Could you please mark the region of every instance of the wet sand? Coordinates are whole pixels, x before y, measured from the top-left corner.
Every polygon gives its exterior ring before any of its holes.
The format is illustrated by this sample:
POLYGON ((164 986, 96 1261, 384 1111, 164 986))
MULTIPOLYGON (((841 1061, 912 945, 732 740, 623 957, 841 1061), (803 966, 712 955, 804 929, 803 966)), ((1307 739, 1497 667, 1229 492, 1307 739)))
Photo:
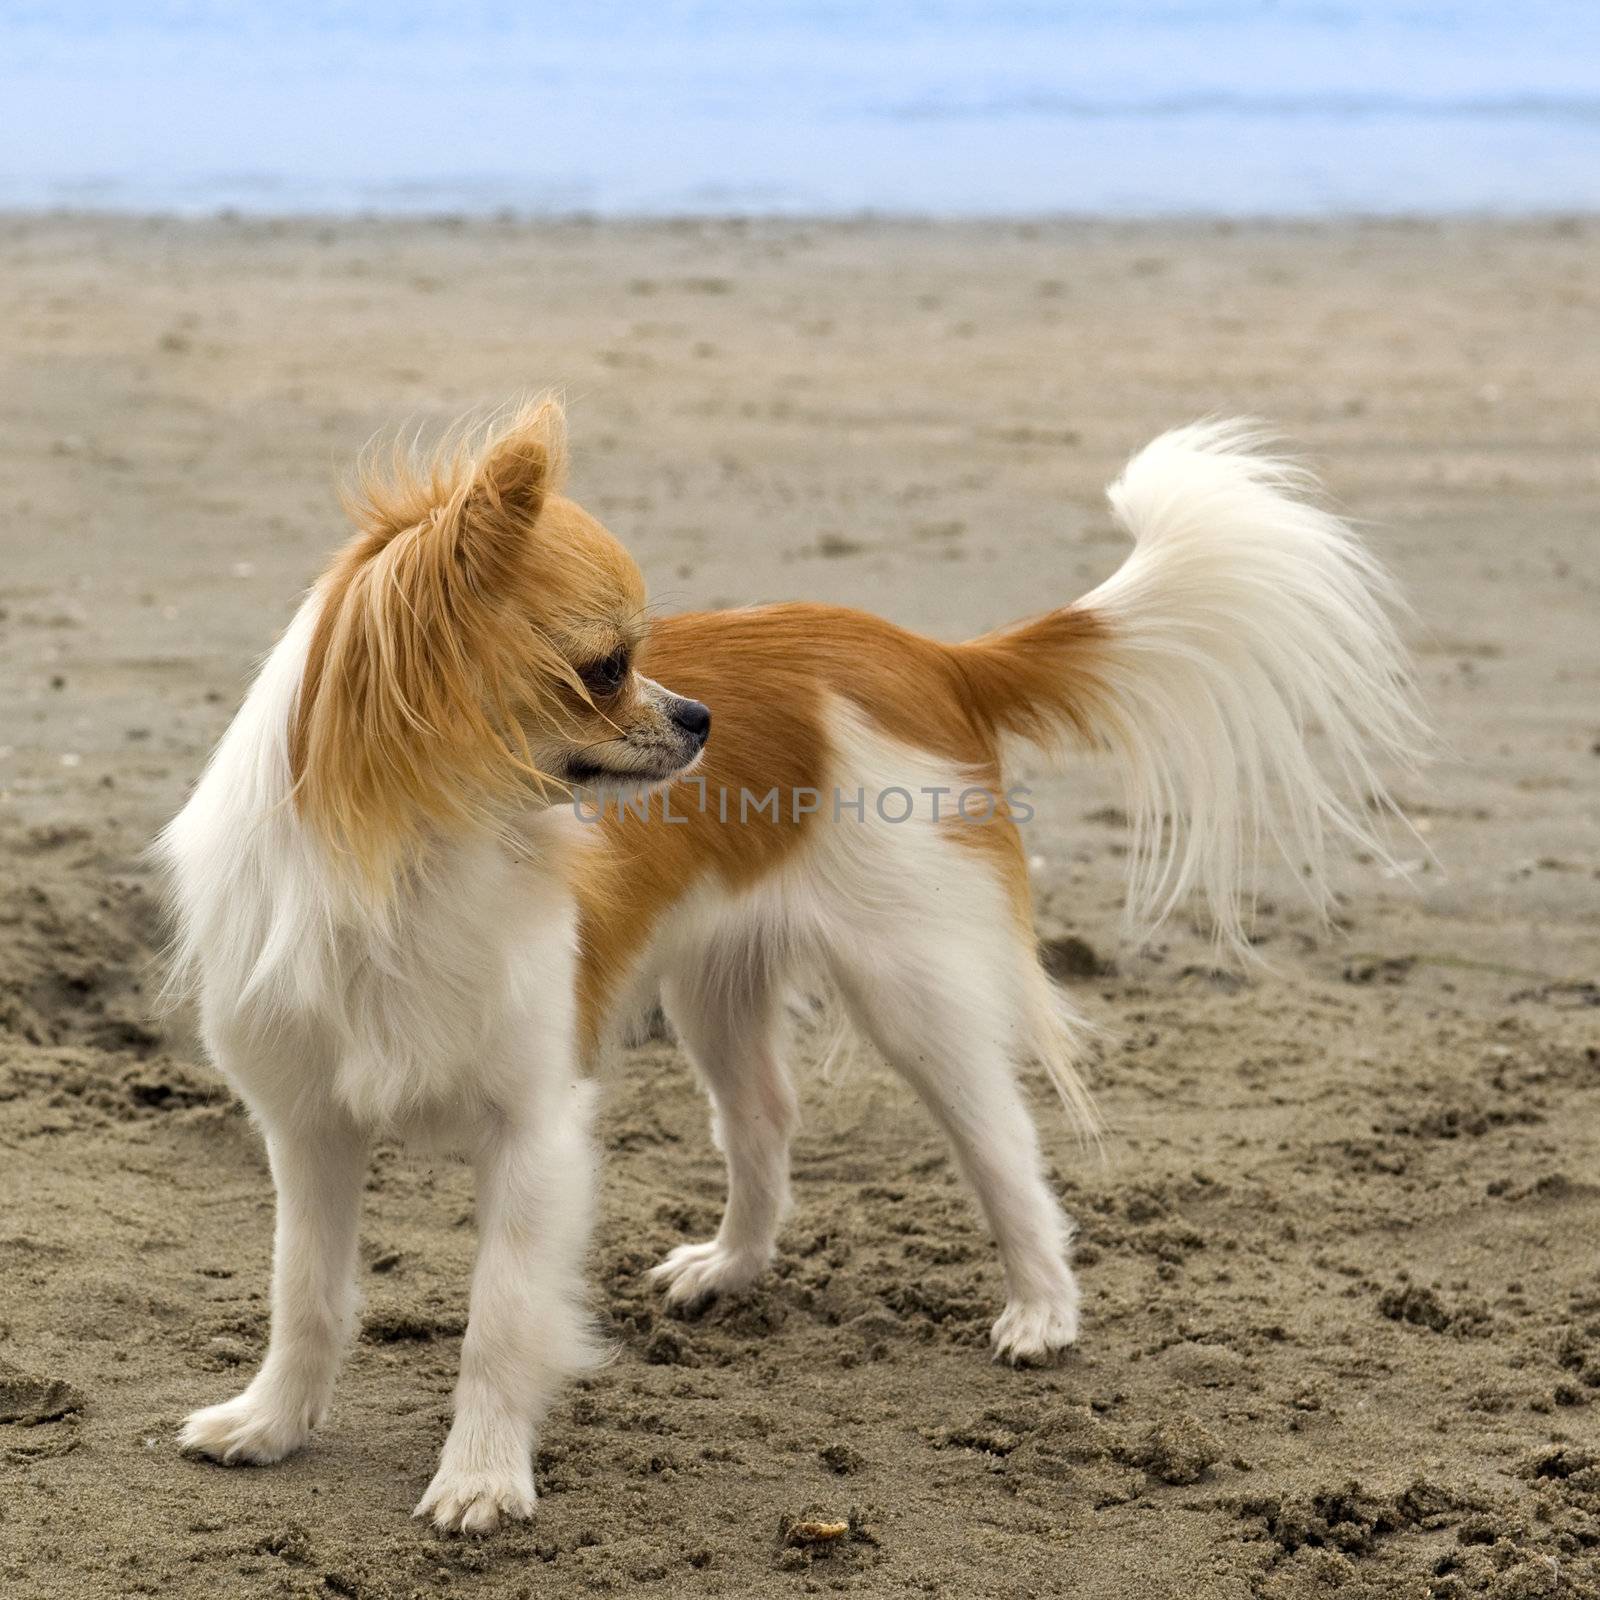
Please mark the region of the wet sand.
POLYGON ((1600 225, 627 224, 0 220, 0 1588, 9 1596, 764 1594, 1203 1597, 1600 1596, 1600 661, 1594 528, 1600 511, 1600 225), (933 1125, 870 1056, 823 1082, 818 1038, 795 1038, 806 1117, 778 1268, 755 1292, 690 1321, 665 1317, 641 1276, 671 1245, 714 1227, 722 1184, 699 1093, 670 1043, 635 1048, 606 1073, 604 1211, 592 1281, 619 1355, 559 1405, 540 1448, 538 1521, 481 1542, 449 1542, 408 1521, 445 1430, 472 1245, 470 1185, 458 1164, 386 1149, 374 1165, 363 1232, 364 1320, 333 1415, 307 1453, 274 1469, 225 1471, 176 1454, 179 1418, 239 1386, 264 1344, 272 1198, 257 1140, 181 1034, 151 1020, 149 970, 159 933, 141 847, 182 798, 262 654, 341 531, 332 481, 370 435, 554 384, 571 407, 575 493, 633 546, 664 608, 800 597, 848 601, 951 638, 1072 598, 1121 559, 1100 491, 1125 455, 1163 427, 1209 412, 1261 414, 1301 445, 1401 578, 1417 609, 1409 631, 1446 752, 1405 795, 1423 835, 1413 886, 1352 862, 1336 936, 1320 940, 1282 875, 1264 883, 1260 974, 1215 976, 1193 931, 1171 927, 1142 955, 1118 944, 1123 834, 1108 773, 1025 764, 1040 925, 1080 1006, 1104 1029, 1092 1073, 1112 1130, 1103 1160, 1084 1155, 1036 1085, 1057 1183, 1083 1231, 1084 1342, 1059 1368, 1014 1373, 986 1358, 1000 1272, 933 1125), (850 1524, 825 1545, 779 1530, 804 1517, 850 1524))

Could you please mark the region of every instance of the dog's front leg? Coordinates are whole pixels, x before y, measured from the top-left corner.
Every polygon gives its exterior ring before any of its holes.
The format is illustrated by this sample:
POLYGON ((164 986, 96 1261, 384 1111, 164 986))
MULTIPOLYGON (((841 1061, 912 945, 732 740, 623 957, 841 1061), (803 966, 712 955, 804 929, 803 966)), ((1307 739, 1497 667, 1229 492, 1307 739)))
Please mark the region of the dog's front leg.
POLYGON ((291 1122, 266 1119, 267 1146, 278 1197, 269 1349, 262 1366, 248 1387, 233 1399, 189 1415, 179 1436, 182 1448, 228 1463, 266 1464, 280 1459, 304 1445, 326 1408, 356 1312, 355 1270, 360 1199, 367 1147, 365 1137, 337 1109, 327 1107, 291 1122))
POLYGON ((527 1518, 535 1506, 532 1460, 536 1430, 568 1374, 593 1363, 598 1354, 583 1303, 582 1269, 593 1205, 592 1086, 571 1083, 545 1097, 534 1115, 495 1116, 474 1156, 480 1239, 452 1423, 435 1477, 415 1511, 447 1531, 485 1532, 504 1518, 527 1518))

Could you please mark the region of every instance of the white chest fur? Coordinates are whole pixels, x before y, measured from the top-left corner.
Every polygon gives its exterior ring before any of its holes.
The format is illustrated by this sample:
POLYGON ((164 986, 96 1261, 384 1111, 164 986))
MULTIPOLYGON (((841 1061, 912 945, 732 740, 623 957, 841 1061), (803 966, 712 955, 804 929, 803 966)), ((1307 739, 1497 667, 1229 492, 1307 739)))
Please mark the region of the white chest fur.
POLYGON ((311 599, 272 652, 189 803, 161 837, 179 926, 177 970, 199 1002, 205 1040, 219 1066, 253 1105, 306 1116, 336 1101, 370 1128, 415 1126, 438 1132, 489 1105, 515 1110, 537 1094, 540 1076, 568 1082, 573 1077, 575 913, 562 868, 570 818, 555 814, 532 819, 514 847, 488 835, 438 846, 378 914, 361 905, 297 817, 290 795, 287 732, 314 617, 311 599))

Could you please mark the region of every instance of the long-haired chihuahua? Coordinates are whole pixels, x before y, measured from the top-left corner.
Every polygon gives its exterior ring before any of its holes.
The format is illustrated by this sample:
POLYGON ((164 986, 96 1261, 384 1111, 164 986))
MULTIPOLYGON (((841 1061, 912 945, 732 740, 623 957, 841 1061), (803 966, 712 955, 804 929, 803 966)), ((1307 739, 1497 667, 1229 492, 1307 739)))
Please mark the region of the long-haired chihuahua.
POLYGON ((1350 530, 1311 500, 1309 481, 1235 425, 1193 425, 1158 438, 1131 461, 1109 495, 1134 548, 1118 571, 1078 602, 962 644, 941 644, 853 610, 801 603, 652 619, 637 565, 598 521, 560 494, 562 416, 545 400, 422 461, 402 451, 366 466, 349 502, 358 529, 272 651, 190 800, 159 841, 177 918, 176 981, 197 1000, 204 1043, 263 1129, 278 1198, 269 1352, 242 1394, 187 1418, 183 1446, 224 1462, 273 1462, 303 1445, 325 1410, 355 1314, 358 1213, 369 1141, 411 1135, 464 1150, 476 1171, 479 1239, 452 1426, 418 1511, 446 1529, 481 1531, 534 1509, 533 1438, 562 1381, 603 1354, 586 1315, 583 1273, 595 1171, 586 1060, 643 997, 657 995, 705 1081, 729 1175, 726 1210, 715 1238, 675 1248, 653 1275, 677 1305, 741 1291, 769 1264, 785 1209, 797 1102, 780 1050, 786 994, 825 983, 943 1127, 996 1241, 1007 1287, 993 1348, 1013 1362, 1043 1358, 1076 1340, 1079 1293, 1069 1261, 1071 1228, 1047 1182, 1017 1069, 1042 1063, 1082 1127, 1094 1113, 1074 1066, 1075 1023, 1037 959, 1024 854, 1001 758, 1008 741, 1105 751, 1121 768, 1131 823, 1130 910, 1148 925, 1195 896, 1224 947, 1243 948, 1242 893, 1264 844, 1292 862, 1316 907, 1325 906, 1324 844, 1336 836, 1381 856, 1371 817, 1386 795, 1378 767, 1411 759, 1422 739, 1384 575, 1350 530))

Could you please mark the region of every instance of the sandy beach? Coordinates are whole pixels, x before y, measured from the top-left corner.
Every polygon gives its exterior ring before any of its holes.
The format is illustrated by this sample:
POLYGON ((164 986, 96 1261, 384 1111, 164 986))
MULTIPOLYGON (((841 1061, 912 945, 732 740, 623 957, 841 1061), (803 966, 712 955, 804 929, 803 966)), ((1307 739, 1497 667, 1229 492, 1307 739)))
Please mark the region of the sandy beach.
POLYGON ((1140 1600, 1600 1596, 1600 588, 1600 221, 1249 224, 572 223, 0 218, 0 1553, 0 1591, 18 1600, 70 1597, 773 1595, 1136 1597, 1140 1600), (1402 794, 1417 825, 1409 883, 1368 861, 1340 869, 1341 925, 1322 939, 1285 873, 1263 880, 1258 973, 1216 975, 1194 930, 1170 926, 1141 954, 1118 940, 1125 831, 1108 771, 1024 763, 1041 940, 1100 1036, 1090 1074, 1112 1130, 1103 1156, 1083 1153, 1036 1084, 1055 1180, 1081 1229, 1084 1341, 1058 1368, 1012 1372, 987 1359, 1001 1274, 935 1127, 867 1051, 824 1082, 819 1038, 794 1039, 806 1120, 778 1267, 752 1294, 687 1320, 665 1316, 642 1276, 671 1246, 714 1228, 723 1187, 699 1089, 670 1041, 632 1048, 604 1073, 604 1203, 591 1280, 617 1359, 568 1393, 541 1442, 538 1520, 485 1541, 448 1541, 409 1519, 446 1428, 474 1233, 468 1175, 454 1162, 385 1148, 372 1169, 363 1228, 364 1320, 331 1418, 305 1454, 270 1470, 223 1470, 178 1455, 179 1419, 239 1388, 264 1346, 273 1203, 259 1143, 182 1030, 151 1015, 159 921, 142 847, 177 806, 303 589, 343 534, 334 483, 368 439, 553 385, 567 397, 575 495, 630 544, 665 610, 801 597, 853 603, 950 639, 1073 599, 1122 559, 1102 487, 1154 432, 1207 413, 1261 415, 1304 452, 1407 589, 1421 686, 1443 748, 1402 794), (805 1518, 848 1525, 821 1544, 792 1531, 805 1518))

